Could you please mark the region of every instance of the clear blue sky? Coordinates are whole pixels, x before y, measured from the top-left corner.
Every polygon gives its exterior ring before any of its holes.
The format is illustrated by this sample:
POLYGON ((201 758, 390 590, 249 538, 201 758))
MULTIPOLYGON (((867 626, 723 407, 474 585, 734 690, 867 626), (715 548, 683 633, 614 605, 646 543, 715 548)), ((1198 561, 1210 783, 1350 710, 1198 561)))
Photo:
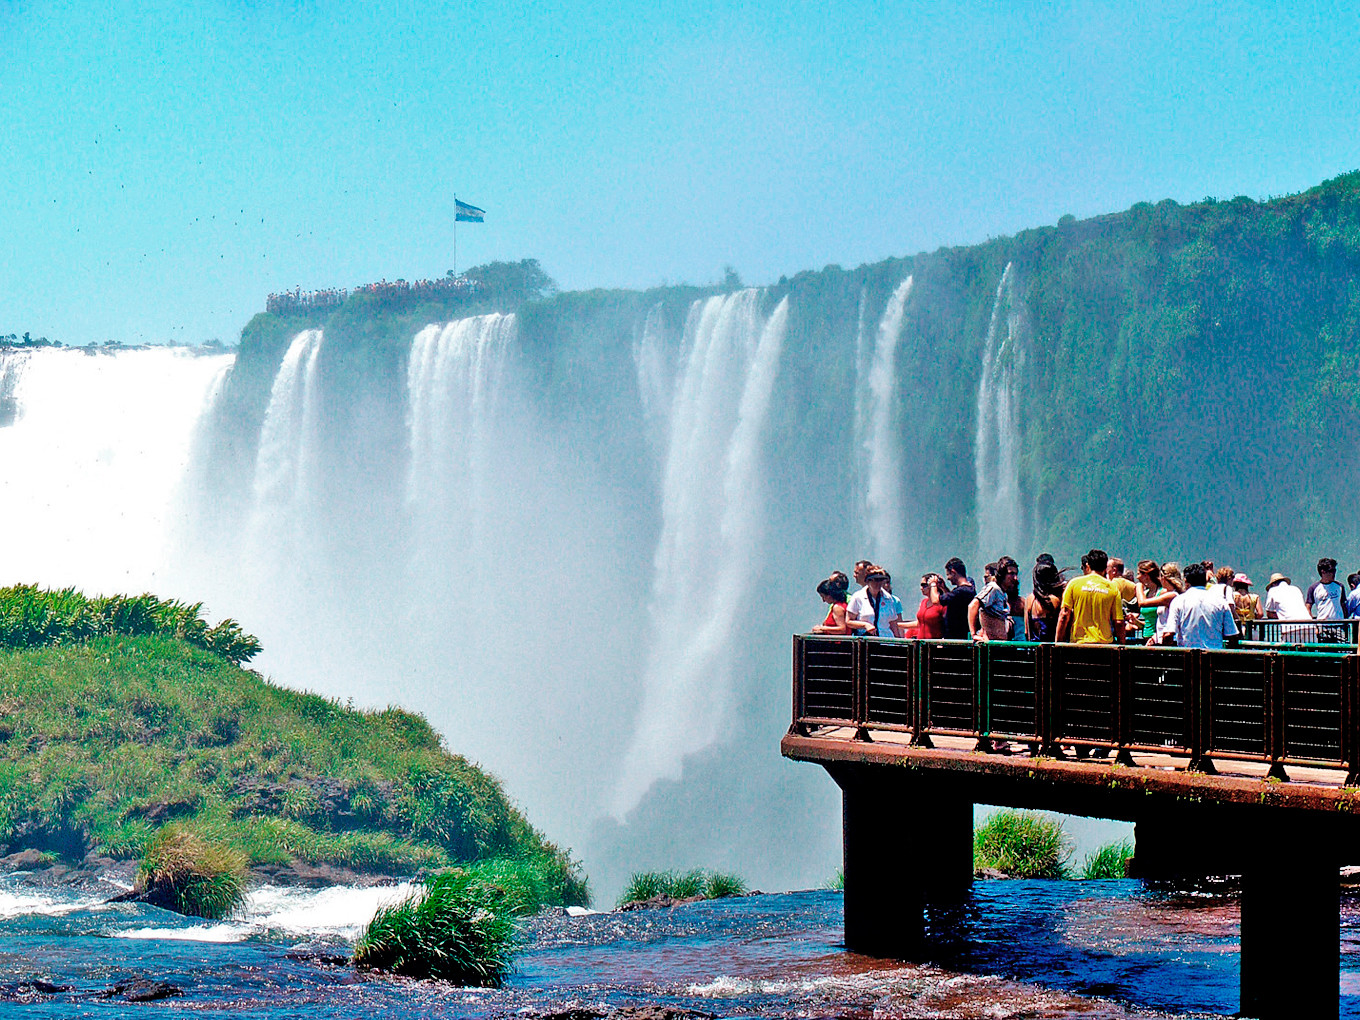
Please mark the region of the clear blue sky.
POLYGON ((234 340, 269 291, 441 275, 451 266, 452 194, 487 209, 487 223, 459 228, 459 264, 536 256, 564 288, 713 281, 729 263, 755 284, 834 262, 848 266, 1126 207, 1135 201, 1288 194, 1360 165, 1360 15, 1339 5, 710 3, 448 4, 259 2, 61 3, 0 0, 0 254, 0 332, 29 330, 69 342, 234 340))

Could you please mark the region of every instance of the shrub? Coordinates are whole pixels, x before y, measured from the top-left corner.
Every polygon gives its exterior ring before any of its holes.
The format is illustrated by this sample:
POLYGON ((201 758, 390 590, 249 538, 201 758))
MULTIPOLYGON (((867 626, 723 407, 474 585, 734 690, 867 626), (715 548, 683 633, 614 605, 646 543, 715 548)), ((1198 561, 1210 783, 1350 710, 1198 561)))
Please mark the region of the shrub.
POLYGON ((619 906, 646 901, 662 896, 677 900, 698 898, 712 899, 743 895, 746 891, 746 884, 740 876, 695 869, 686 872, 654 871, 634 873, 618 901, 619 906))
POLYGON ((1125 877, 1125 864, 1134 854, 1134 843, 1126 839, 1114 843, 1103 845, 1093 854, 1087 854, 1082 867, 1082 878, 1087 880, 1100 879, 1121 879, 1125 877))
POLYGON ((827 880, 823 887, 825 890, 835 892, 844 892, 844 887, 845 881, 843 868, 838 868, 831 878, 827 880))
POLYGON ((1067 863, 1071 853, 1070 841, 1060 822, 1036 813, 1005 810, 994 814, 974 831, 974 868, 993 868, 1018 878, 1064 879, 1068 877, 1067 863))
POLYGON ((519 938, 512 918, 514 901, 504 889, 488 883, 470 870, 457 869, 432 876, 405 899, 379 909, 356 944, 353 961, 358 968, 390 971, 408 976, 436 978, 464 985, 499 986, 510 969, 519 938))
POLYGON ((163 827, 150 844, 139 870, 136 887, 140 900, 187 915, 221 920, 234 912, 245 899, 246 859, 241 852, 212 843, 202 835, 182 825, 172 823, 163 827))

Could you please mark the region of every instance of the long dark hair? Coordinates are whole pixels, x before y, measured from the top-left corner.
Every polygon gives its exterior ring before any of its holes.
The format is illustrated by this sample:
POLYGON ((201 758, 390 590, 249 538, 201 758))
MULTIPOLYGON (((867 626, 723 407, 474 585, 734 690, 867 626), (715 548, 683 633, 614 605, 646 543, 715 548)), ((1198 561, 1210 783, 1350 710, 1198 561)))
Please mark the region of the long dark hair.
POLYGON ((1062 596, 1065 589, 1065 583, 1060 572, 1052 562, 1036 562, 1032 572, 1033 590, 1034 595, 1041 599, 1051 596, 1062 596))
POLYGON ((832 598, 836 603, 845 602, 848 589, 848 578, 841 572, 837 571, 819 583, 816 590, 818 595, 832 598))

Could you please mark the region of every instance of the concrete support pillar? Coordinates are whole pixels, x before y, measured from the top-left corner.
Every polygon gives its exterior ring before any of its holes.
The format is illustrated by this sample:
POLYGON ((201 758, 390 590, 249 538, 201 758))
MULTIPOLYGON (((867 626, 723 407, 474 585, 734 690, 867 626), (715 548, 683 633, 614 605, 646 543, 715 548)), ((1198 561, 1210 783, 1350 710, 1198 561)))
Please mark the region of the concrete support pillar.
POLYGON ((966 895, 972 880, 972 804, 955 796, 927 794, 910 784, 860 773, 841 773, 834 775, 843 791, 843 848, 845 943, 850 950, 876 956, 911 958, 921 949, 924 938, 924 908, 929 903, 954 901, 966 895))
POLYGON ((1301 1017, 1335 1020, 1339 1012, 1340 924, 1339 859, 1334 843, 1320 845, 1312 840, 1288 840, 1295 852, 1252 856, 1242 876, 1241 921, 1241 1014, 1266 1020, 1301 1017))

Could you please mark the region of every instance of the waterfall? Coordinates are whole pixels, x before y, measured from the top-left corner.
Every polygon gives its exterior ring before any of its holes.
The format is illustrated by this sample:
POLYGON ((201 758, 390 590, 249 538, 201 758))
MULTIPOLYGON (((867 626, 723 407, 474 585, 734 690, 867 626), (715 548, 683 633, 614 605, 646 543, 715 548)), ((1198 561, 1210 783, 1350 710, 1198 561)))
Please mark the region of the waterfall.
POLYGON ((496 464, 489 446, 495 434, 501 384, 508 352, 516 332, 515 315, 490 314, 424 327, 413 340, 407 374, 408 424, 410 447, 406 497, 417 528, 418 557, 428 551, 428 544, 435 536, 451 534, 450 522, 457 522, 467 549, 481 546, 488 490, 496 464))
POLYGON ((297 555, 310 541, 309 526, 315 523, 310 510, 314 493, 316 442, 318 437, 317 376, 316 366, 323 342, 322 330, 310 329, 298 333, 291 342, 273 382, 259 440, 252 490, 253 499, 247 537, 250 562, 265 572, 295 569, 297 555))
MULTIPOLYGON (((895 424, 895 412, 898 408, 896 358, 901 339, 905 308, 914 281, 910 274, 893 290, 878 324, 871 356, 867 359, 867 367, 857 388, 862 397, 863 414, 860 418, 859 446, 863 467, 862 483, 863 513, 867 542, 866 556, 895 570, 905 567, 902 538, 904 531, 902 460, 895 424)), ((863 307, 861 303, 860 335, 864 335, 863 307)))
POLYGON ((650 648, 643 680, 643 703, 613 799, 612 814, 622 819, 658 778, 678 776, 684 756, 716 741, 728 724, 733 692, 732 659, 743 588, 761 556, 762 524, 761 447, 788 319, 787 297, 763 322, 760 313, 761 292, 750 289, 693 303, 684 331, 685 361, 672 405, 662 493, 662 525, 655 555, 649 618, 650 648))
POLYGON ((997 287, 983 351, 982 371, 977 394, 977 426, 975 446, 975 478, 977 505, 977 537, 979 554, 989 560, 1003 554, 1017 556, 1025 525, 1019 480, 1020 428, 1018 409, 1018 380, 1025 366, 1025 333, 1021 309, 1016 301, 1013 266, 1008 262, 997 287))
POLYGON ((674 359, 667 349, 664 307, 659 301, 648 312, 640 329, 634 333, 633 358, 641 412, 649 441, 654 448, 664 453, 666 438, 664 428, 669 415, 671 397, 674 384, 674 359))
POLYGON ((36 350, 0 352, 0 426, 0 489, 0 583, 31 582, 49 586, 77 585, 92 593, 152 590, 164 596, 193 596, 194 592, 168 590, 169 530, 200 414, 234 358, 230 355, 201 355, 184 348, 107 349, 45 348, 36 350))

